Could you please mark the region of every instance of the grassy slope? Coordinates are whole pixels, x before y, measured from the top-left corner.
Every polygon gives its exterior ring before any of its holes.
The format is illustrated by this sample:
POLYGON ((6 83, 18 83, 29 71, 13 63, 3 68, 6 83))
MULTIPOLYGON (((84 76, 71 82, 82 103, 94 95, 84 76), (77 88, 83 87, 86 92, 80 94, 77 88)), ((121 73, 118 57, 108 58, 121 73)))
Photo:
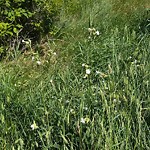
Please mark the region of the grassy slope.
POLYGON ((150 74, 149 76, 150 66, 149 52, 150 44, 148 35, 131 30, 136 28, 132 20, 138 20, 137 17, 141 20, 139 11, 144 10, 135 3, 128 5, 127 9, 120 11, 117 6, 127 6, 128 2, 123 5, 116 2, 116 6, 111 4, 109 0, 99 2, 98 0, 94 3, 89 1, 85 2, 80 1, 81 6, 76 4, 74 10, 71 9, 72 14, 67 16, 62 14, 59 26, 64 23, 66 27, 61 30, 62 40, 52 40, 48 39, 45 43, 38 46, 39 51, 43 52, 42 57, 40 54, 31 52, 21 56, 17 55, 13 61, 9 62, 5 61, 1 62, 0 73, 0 122, 0 128, 1 132, 0 137, 0 147, 3 149, 44 149, 56 149, 65 150, 69 149, 98 150, 102 149, 106 150, 143 149, 150 149, 150 121, 150 91, 149 84, 150 74), (89 35, 88 27, 94 27, 102 33, 98 36, 89 35), (35 122, 38 128, 32 131, 31 125, 35 122), (90 69, 91 73, 85 79, 86 69, 90 69), (134 14, 129 11, 131 6, 135 6, 134 14), (36 64, 38 60, 42 63, 40 65, 36 64), (128 10, 127 14, 122 12, 128 10), (88 66, 81 66, 86 63, 88 66), (75 14, 75 10, 78 10, 75 14))

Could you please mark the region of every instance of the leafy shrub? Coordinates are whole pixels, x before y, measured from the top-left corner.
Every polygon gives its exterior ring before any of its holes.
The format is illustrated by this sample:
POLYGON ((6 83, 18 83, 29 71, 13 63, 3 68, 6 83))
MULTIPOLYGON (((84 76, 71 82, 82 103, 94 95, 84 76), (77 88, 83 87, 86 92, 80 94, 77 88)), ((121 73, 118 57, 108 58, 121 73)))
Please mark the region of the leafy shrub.
POLYGON ((1 0, 0 3, 0 21, 1 19, 0 26, 0 44, 4 46, 9 44, 7 43, 16 37, 23 38, 29 38, 33 40, 34 41, 39 39, 42 34, 49 32, 50 29, 60 9, 62 4, 62 0, 35 0, 27 0, 29 1, 23 0, 1 0))

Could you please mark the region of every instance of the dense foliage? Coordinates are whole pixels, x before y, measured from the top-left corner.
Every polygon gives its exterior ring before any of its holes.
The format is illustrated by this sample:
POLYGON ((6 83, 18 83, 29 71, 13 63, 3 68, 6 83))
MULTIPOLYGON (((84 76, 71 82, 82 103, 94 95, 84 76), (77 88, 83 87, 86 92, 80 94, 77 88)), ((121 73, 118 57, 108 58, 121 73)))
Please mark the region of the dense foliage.
MULTIPOLYGON (((14 1, 8 0, 1 0, 0 3, 0 21, 1 19, 0 26, 0 44, 4 46, 8 45, 9 42, 16 38, 16 37, 20 39, 29 38, 33 40, 34 41, 39 39, 42 34, 47 33, 49 32, 52 27, 53 22, 58 13, 60 8, 62 4, 61 0, 54 1, 54 0, 48 1, 50 0, 28 0, 30 1, 22 0, 12 0, 14 1)), ((2 48, 1 46, 1 50, 2 52, 2 48)))

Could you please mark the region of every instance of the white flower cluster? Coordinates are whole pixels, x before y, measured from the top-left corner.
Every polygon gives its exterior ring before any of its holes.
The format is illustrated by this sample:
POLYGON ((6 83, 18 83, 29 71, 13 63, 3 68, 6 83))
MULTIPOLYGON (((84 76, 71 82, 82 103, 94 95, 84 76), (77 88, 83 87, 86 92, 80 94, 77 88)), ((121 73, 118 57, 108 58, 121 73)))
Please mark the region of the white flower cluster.
POLYGON ((88 65, 86 64, 81 64, 83 65, 81 66, 86 68, 85 72, 85 76, 82 78, 87 78, 89 74, 90 75, 91 74, 91 70, 90 70, 88 65))
POLYGON ((31 40, 30 39, 24 40, 23 38, 22 43, 26 44, 25 45, 27 49, 28 48, 33 49, 31 47, 32 43, 31 45, 31 40))
POLYGON ((100 32, 94 28, 88 28, 88 30, 90 34, 90 36, 95 35, 99 36, 100 34, 100 32))
POLYGON ((85 118, 81 118, 80 121, 82 124, 89 123, 90 122, 90 118, 86 117, 85 118))
POLYGON ((25 43, 27 45, 31 45, 31 40, 30 39, 26 40, 24 40, 23 38, 22 43, 25 43))
MULTIPOLYGON (((95 74, 100 76, 101 78, 105 78, 112 74, 113 72, 113 68, 112 70, 111 64, 108 64, 108 69, 106 73, 96 70, 95 73, 95 74)), ((86 78, 84 79, 88 78, 88 77, 91 73, 91 69, 88 68, 90 68, 87 64, 83 63, 82 66, 83 67, 85 67, 85 74, 83 78, 86 78)), ((93 70, 92 72, 94 72, 93 70)))

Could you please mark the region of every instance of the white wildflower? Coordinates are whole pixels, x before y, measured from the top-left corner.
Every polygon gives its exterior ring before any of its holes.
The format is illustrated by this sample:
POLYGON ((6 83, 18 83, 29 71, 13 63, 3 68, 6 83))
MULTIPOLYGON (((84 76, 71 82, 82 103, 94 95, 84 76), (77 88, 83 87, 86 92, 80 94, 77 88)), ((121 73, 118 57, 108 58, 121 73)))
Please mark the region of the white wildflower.
POLYGON ((96 30, 95 28, 88 28, 89 33, 91 34, 95 34, 96 30))
POLYGON ((31 129, 34 130, 39 128, 36 124, 34 120, 32 126, 31 124, 31 129))
POLYGON ((91 34, 91 32, 95 32, 96 31, 95 28, 88 28, 88 30, 91 34))
POLYGON ((81 118, 80 122, 84 124, 87 123, 89 123, 90 119, 87 117, 85 118, 81 118))
POLYGON ((86 79, 88 76, 86 73, 85 76, 82 78, 86 79))
POLYGON ((96 71, 96 74, 100 74, 100 72, 98 71, 96 71))
POLYGON ((93 31, 92 28, 88 28, 88 31, 91 32, 93 31))
POLYGON ((39 61, 35 62, 39 65, 41 65, 41 61, 39 61))
POLYGON ((75 110, 74 109, 70 109, 70 113, 73 114, 75 114, 75 110))
POLYGON ((83 118, 81 118, 80 122, 84 124, 85 124, 85 119, 83 118))
POLYGON ((71 114, 74 110, 75 109, 70 109, 71 114))
POLYGON ((115 99, 113 99, 114 103, 116 103, 118 101, 115 99))
POLYGON ((88 110, 88 107, 84 107, 84 110, 88 110))
POLYGON ((87 64, 83 63, 82 66, 83 67, 88 68, 89 66, 87 64))
POLYGON ((25 43, 25 40, 22 40, 22 43, 25 43))
POLYGON ((69 100, 66 100, 66 103, 69 103, 69 100))
POLYGON ((130 59, 132 59, 131 55, 129 58, 130 59))
POLYGON ((134 60, 135 65, 137 62, 137 60, 134 60))
POLYGON ((100 31, 99 33, 98 29, 95 33, 96 35, 100 35, 100 31))
POLYGON ((91 39, 91 36, 89 36, 88 39, 91 39))
POLYGON ((55 53, 54 51, 53 55, 57 55, 56 51, 55 53))
POLYGON ((90 69, 86 69, 86 73, 88 76, 91 72, 90 69))
POLYGON ((32 61, 36 58, 33 56, 32 59, 32 61))
POLYGON ((83 67, 86 65, 83 63, 82 66, 83 67))
POLYGON ((30 39, 26 40, 28 41, 22 40, 22 43, 25 43, 27 45, 31 45, 31 40, 30 39))

